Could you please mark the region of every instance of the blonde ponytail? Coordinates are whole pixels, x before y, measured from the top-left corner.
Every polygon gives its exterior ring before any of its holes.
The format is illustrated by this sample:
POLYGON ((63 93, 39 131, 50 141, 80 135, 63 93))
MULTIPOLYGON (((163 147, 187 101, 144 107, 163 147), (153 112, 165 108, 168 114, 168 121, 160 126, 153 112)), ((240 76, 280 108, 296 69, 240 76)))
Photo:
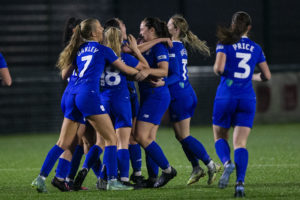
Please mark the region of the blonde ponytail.
POLYGON ((77 25, 69 43, 61 53, 60 52, 59 58, 57 63, 57 67, 62 71, 71 67, 72 64, 74 59, 75 59, 76 53, 77 52, 79 47, 83 42, 83 40, 80 34, 80 25, 77 25))
POLYGON ((198 52, 206 56, 210 56, 210 50, 206 43, 206 41, 201 40, 194 34, 189 30, 186 32, 186 36, 180 40, 185 44, 188 44, 193 52, 198 52))
POLYGON ((116 55, 120 57, 121 55, 122 36, 121 30, 118 28, 114 27, 110 27, 104 30, 104 45, 111 48, 116 54, 116 55))
POLYGON ((171 17, 172 20, 173 18, 173 23, 175 28, 179 28, 180 29, 179 38, 184 44, 184 45, 188 45, 191 48, 192 52, 198 52, 206 56, 210 56, 210 50, 205 41, 200 40, 198 37, 189 30, 189 26, 185 18, 180 15, 177 14, 171 17))
POLYGON ((60 54, 59 57, 58 61, 56 65, 61 71, 66 70, 70 68, 76 56, 76 54, 81 44, 88 40, 92 38, 92 32, 96 30, 96 23, 100 22, 96 19, 87 19, 83 21, 78 25, 77 25, 69 43, 60 54))

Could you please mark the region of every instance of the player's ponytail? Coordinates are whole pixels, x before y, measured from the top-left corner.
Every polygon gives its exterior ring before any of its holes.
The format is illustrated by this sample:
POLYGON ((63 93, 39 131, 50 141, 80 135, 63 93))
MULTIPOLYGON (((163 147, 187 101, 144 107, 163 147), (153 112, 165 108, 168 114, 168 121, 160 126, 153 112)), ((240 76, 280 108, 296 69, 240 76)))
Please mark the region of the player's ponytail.
POLYGON ((108 27, 108 28, 104 30, 104 45, 111 48, 116 54, 116 55, 120 57, 121 55, 122 38, 122 34, 120 29, 115 27, 108 27))
POLYGON ((251 18, 246 12, 240 11, 238 12, 237 12, 233 15, 232 20, 231 27, 229 28, 219 26, 217 32, 217 37, 219 41, 219 43, 227 45, 233 44, 239 41, 242 35, 248 30, 248 26, 251 25, 251 18))
POLYGON ((210 56, 210 50, 206 43, 206 41, 200 40, 190 29, 189 31, 189 26, 187 22, 183 16, 177 14, 171 17, 172 20, 173 18, 173 23, 175 28, 179 28, 180 29, 179 38, 184 44, 186 46, 191 47, 189 48, 193 51, 191 52, 198 52, 206 56, 210 56))
POLYGON ((88 40, 92 37, 92 31, 95 31, 96 23, 99 23, 97 19, 86 19, 76 26, 73 34, 70 41, 63 51, 60 53, 59 58, 57 63, 57 67, 62 71, 62 70, 70 68, 76 56, 76 52, 77 52, 81 44, 88 40))

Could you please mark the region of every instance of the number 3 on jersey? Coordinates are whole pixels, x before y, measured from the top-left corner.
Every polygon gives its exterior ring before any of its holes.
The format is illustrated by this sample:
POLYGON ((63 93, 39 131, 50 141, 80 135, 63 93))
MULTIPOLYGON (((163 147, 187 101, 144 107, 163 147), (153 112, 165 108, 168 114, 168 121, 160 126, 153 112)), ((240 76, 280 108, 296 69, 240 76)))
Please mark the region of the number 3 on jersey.
POLYGON ((242 73, 239 72, 235 72, 234 75, 235 78, 245 79, 249 77, 250 73, 250 67, 247 63, 250 59, 251 58, 251 54, 247 53, 241 53, 237 52, 236 54, 236 58, 240 58, 243 59, 239 62, 238 67, 241 68, 242 68, 246 71, 242 73))
POLYGON ((79 75, 80 79, 84 74, 88 67, 92 59, 93 55, 87 55, 89 56, 85 56, 81 57, 81 61, 86 61, 84 65, 84 67, 80 73, 79 75))

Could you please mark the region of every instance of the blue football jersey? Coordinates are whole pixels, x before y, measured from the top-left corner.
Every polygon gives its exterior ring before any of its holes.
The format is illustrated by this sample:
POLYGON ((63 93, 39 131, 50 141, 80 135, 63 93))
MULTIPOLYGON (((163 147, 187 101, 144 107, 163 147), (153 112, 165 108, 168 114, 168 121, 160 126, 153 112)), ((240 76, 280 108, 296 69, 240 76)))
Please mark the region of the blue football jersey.
POLYGON ((221 52, 226 53, 226 61, 225 65, 224 72, 221 77, 221 81, 217 90, 216 99, 221 98, 255 98, 255 94, 252 85, 252 77, 256 64, 263 62, 266 60, 262 50, 260 46, 248 38, 243 36, 237 43, 230 45, 226 45, 218 44, 216 48, 216 53, 221 52))
POLYGON ((75 84, 74 89, 74 93, 81 91, 87 91, 87 90, 96 92, 100 92, 100 88, 99 84, 101 75, 103 72, 105 66, 112 63, 118 59, 117 55, 113 51, 113 50, 108 47, 102 45, 97 42, 87 42, 82 44, 79 49, 77 53, 76 61, 75 61, 78 68, 78 78, 75 84))
POLYGON ((7 64, 2 54, 0 52, 0 68, 7 68, 7 64))
POLYGON ((179 76, 180 80, 179 80, 181 85, 188 85, 189 83, 188 72, 187 68, 188 58, 187 50, 186 49, 181 41, 173 41, 173 46, 172 50, 175 54, 175 56, 178 62, 179 66, 179 76))
MULTIPOLYGON (((105 69, 101 76, 101 90, 103 91, 116 89, 121 88, 126 88, 127 90, 127 82, 126 75, 124 74, 114 67, 110 65, 106 65, 105 69)), ((138 64, 139 62, 136 58, 129 54, 125 53, 121 53, 121 60, 127 65, 135 68, 138 64)))
MULTIPOLYGON (((147 61, 151 69, 152 68, 158 68, 157 64, 160 62, 165 61, 169 62, 169 54, 168 50, 164 44, 160 43, 157 44, 147 51, 143 53, 143 55, 147 61)), ((168 86, 165 86, 167 85, 161 87, 153 88, 150 83, 146 82, 139 82, 139 89, 144 91, 148 90, 152 90, 152 89, 158 92, 159 91, 168 86)))

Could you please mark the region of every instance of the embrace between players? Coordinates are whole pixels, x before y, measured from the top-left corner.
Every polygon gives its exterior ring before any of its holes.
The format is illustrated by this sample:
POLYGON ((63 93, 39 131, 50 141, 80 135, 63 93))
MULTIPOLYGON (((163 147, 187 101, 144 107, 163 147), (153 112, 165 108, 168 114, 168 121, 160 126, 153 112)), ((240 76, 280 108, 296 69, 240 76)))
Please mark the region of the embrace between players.
MULTIPOLYGON (((181 15, 174 15, 166 23, 157 18, 147 17, 140 24, 140 37, 139 45, 132 35, 127 36, 125 24, 119 19, 115 18, 108 20, 103 27, 97 19, 77 20, 73 18, 68 21, 66 34, 65 47, 59 57, 57 65, 62 73, 62 78, 70 80, 61 101, 64 118, 59 139, 47 155, 38 177, 31 184, 40 192, 47 192, 45 180, 59 158, 56 174, 51 183, 62 191, 85 190, 82 184, 91 167, 98 179, 97 188, 101 190, 129 190, 141 188, 161 188, 177 175, 175 168, 171 166, 160 147, 156 142, 156 134, 163 115, 168 108, 176 137, 192 166, 193 170, 187 184, 193 184, 207 174, 208 178, 207 183, 212 184, 221 168, 210 158, 201 142, 190 135, 190 121, 197 104, 197 98, 188 78, 187 69, 188 57, 186 47, 197 53, 209 56, 210 51, 205 42, 200 40, 189 29, 187 21, 181 15), (145 150, 148 179, 143 178, 141 170, 141 147, 145 150), (86 157, 81 170, 77 173, 81 158, 85 152, 86 157), (137 81, 140 97, 139 101, 133 81, 137 81), (202 169, 199 164, 199 159, 206 165, 207 170, 202 169), (134 172, 129 176, 130 160, 134 172), (99 157, 104 152, 102 163, 99 157), (163 171, 159 177, 159 167, 163 171)), ((214 103, 213 120, 213 128, 216 152, 223 164, 224 170, 218 185, 222 189, 228 185, 230 175, 236 167, 237 175, 235 197, 244 197, 244 180, 248 162, 247 139, 253 124, 255 109, 255 95, 251 81, 266 81, 272 77, 260 46, 249 39, 247 35, 251 28, 251 18, 247 13, 239 11, 233 15, 232 23, 229 28, 219 27, 217 35, 219 40, 217 46, 214 72, 222 77, 214 103), (228 136, 231 125, 233 127, 234 165, 231 161, 228 136), (254 69, 257 64, 262 72, 254 74, 254 69)))

